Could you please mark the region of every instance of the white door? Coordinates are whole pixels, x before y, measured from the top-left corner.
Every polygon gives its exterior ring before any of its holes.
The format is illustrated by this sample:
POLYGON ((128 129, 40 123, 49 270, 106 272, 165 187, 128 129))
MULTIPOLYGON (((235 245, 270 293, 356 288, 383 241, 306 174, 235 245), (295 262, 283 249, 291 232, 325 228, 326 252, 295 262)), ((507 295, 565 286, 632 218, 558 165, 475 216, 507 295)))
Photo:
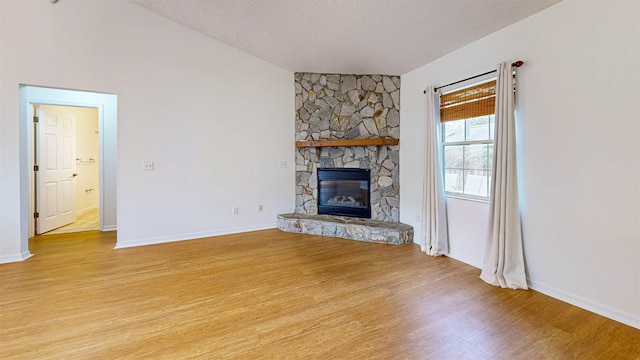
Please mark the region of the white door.
POLYGON ((75 118, 73 114, 66 113, 52 106, 39 105, 36 112, 39 120, 36 126, 37 130, 36 145, 36 163, 38 167, 37 176, 37 233, 40 234, 76 221, 75 200, 76 153, 76 139, 75 118))

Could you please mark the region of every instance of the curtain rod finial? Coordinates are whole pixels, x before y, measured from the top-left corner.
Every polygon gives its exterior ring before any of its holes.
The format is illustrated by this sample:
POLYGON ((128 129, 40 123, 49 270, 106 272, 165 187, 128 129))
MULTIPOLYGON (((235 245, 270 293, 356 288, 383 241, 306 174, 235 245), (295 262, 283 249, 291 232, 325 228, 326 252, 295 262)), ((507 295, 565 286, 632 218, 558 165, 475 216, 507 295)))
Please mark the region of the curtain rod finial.
POLYGON ((517 61, 513 63, 512 62, 512 66, 516 67, 520 67, 525 63, 522 61, 517 61))

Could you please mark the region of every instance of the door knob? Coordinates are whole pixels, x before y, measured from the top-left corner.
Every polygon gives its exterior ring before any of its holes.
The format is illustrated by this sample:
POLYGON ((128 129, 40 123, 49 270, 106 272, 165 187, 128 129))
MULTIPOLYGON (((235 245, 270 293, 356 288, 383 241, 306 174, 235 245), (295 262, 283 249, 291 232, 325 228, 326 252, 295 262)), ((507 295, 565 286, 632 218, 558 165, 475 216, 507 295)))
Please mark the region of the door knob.
POLYGON ((77 173, 73 173, 71 177, 71 178, 76 177, 79 175, 77 173))

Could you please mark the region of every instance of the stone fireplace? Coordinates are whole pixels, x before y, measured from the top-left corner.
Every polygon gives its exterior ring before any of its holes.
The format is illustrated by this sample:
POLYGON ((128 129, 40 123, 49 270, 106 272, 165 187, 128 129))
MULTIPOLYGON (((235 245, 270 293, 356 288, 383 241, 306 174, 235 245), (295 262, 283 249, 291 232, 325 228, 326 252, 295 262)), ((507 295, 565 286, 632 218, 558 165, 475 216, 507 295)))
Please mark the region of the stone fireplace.
POLYGON ((294 79, 295 93, 295 131, 296 149, 295 160, 296 180, 295 213, 278 216, 278 228, 285 231, 334 236, 359 240, 398 244, 412 242, 413 230, 411 226, 399 223, 399 148, 398 141, 400 133, 400 77, 385 75, 354 75, 303 73, 295 73, 294 79), (319 176, 327 169, 363 171, 368 173, 369 183, 365 186, 359 183, 351 189, 357 193, 367 186, 369 195, 366 214, 356 215, 365 219, 348 220, 343 213, 340 217, 324 215, 327 206, 342 205, 343 209, 362 202, 352 195, 334 194, 324 200, 323 189, 319 188, 319 176))
MULTIPOLYGON (((373 75, 350 75, 303 73, 295 73, 296 141, 387 138, 398 139, 400 130, 400 80, 399 76, 373 75)), ((392 222, 399 222, 399 146, 380 146, 357 146, 311 147, 297 148, 295 161, 296 171, 296 213, 312 215, 317 214, 318 199, 317 168, 357 168, 371 170, 370 193, 371 219, 392 222)))

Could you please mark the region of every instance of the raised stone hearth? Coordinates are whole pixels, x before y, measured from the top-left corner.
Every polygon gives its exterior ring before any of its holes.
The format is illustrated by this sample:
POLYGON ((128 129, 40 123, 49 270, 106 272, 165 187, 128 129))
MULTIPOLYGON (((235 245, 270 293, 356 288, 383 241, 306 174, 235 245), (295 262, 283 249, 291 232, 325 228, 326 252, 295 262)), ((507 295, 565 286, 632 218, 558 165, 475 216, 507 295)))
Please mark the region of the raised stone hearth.
POLYGON ((278 229, 287 232, 336 237, 347 239, 387 244, 404 244, 413 242, 413 227, 399 222, 391 222, 326 215, 288 214, 278 215, 277 224, 278 229))

